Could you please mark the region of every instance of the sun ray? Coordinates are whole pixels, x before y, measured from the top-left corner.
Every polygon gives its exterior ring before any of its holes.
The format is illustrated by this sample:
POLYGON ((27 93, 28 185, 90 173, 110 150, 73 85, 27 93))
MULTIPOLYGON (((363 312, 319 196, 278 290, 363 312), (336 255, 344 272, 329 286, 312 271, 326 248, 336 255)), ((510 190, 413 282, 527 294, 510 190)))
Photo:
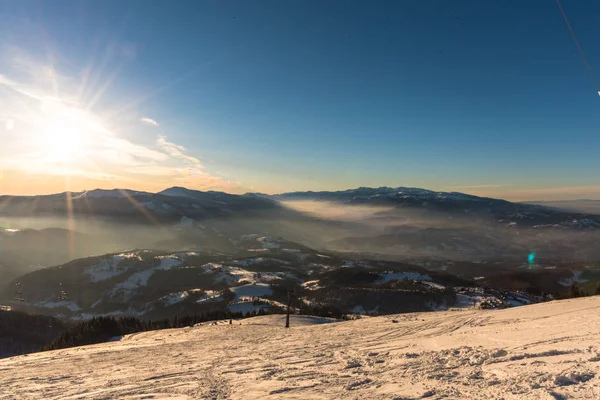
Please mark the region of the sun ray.
POLYGON ((93 97, 84 108, 87 112, 88 111, 92 110, 97 103, 97 102, 101 100, 106 91, 119 74, 124 64, 121 64, 111 75, 111 76, 106 79, 104 83, 96 92, 93 97))
MULTIPOLYGON (((82 88, 82 97, 78 100, 82 100, 89 95, 90 96, 94 96, 95 88, 100 85, 102 80, 103 80, 103 76, 108 65, 112 54, 114 53, 114 48, 116 48, 116 39, 105 48, 104 55, 101 60, 99 66, 94 70, 98 73, 94 73, 90 68, 89 77, 90 79, 87 80, 88 85, 82 88), (88 93, 87 91, 88 87, 90 89, 88 93)), ((94 54, 93 61, 95 61, 96 57, 94 54)))
POLYGON ((115 110, 110 114, 111 118, 116 118, 129 111, 133 110, 134 108, 155 97, 166 90, 167 90, 191 77, 200 70, 208 65, 214 61, 208 61, 192 69, 186 73, 177 78, 176 78, 145 95, 143 95, 122 106, 115 110))
POLYGON ((119 189, 120 193, 122 193, 124 197, 125 198, 139 211, 151 222, 157 225, 160 225, 159 221, 143 206, 132 197, 130 195, 128 192, 122 189, 119 189))
POLYGON ((67 190, 65 194, 66 200, 67 213, 68 239, 68 248, 70 260, 75 258, 74 227, 73 211, 72 196, 70 189, 70 177, 66 175, 66 182, 67 190))

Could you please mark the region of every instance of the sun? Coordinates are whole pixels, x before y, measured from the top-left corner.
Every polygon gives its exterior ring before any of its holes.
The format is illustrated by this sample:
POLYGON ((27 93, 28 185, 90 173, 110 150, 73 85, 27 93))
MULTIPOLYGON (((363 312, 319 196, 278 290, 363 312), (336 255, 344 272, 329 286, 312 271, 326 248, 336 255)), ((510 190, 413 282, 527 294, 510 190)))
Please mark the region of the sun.
POLYGON ((81 153, 84 149, 89 131, 89 121, 86 119, 84 111, 69 107, 59 103, 53 102, 46 102, 42 104, 42 114, 38 124, 38 132, 40 136, 40 143, 42 151, 46 160, 52 162, 71 162, 81 156, 81 153))
POLYGON ((49 160, 54 161, 70 161, 77 157, 77 153, 81 146, 80 141, 80 137, 78 127, 66 121, 57 118, 45 122, 42 130, 44 150, 49 160))

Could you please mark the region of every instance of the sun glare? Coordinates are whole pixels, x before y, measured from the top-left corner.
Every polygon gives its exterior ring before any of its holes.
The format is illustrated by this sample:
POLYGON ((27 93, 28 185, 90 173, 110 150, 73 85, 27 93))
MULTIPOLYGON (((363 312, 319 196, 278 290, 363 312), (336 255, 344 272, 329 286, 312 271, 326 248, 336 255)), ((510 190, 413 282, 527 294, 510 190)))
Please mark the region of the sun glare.
POLYGON ((78 157, 85 146, 90 124, 83 111, 65 106, 59 103, 53 102, 44 102, 42 106, 42 118, 40 118, 38 131, 41 137, 41 143, 46 160, 56 162, 68 162, 73 161, 78 157))

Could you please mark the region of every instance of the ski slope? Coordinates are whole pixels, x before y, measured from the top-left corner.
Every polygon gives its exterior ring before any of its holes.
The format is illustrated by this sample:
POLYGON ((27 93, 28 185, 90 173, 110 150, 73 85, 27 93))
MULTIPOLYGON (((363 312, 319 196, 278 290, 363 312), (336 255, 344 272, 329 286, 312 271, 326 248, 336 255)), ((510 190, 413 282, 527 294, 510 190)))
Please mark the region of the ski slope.
POLYGON ((284 316, 264 316, 241 321, 200 324, 191 328, 140 333, 126 336, 117 342, 29 355, 0 360, 0 399, 255 399, 505 399, 600 399, 600 296, 545 303, 503 310, 460 310, 368 318, 346 322, 310 317, 293 317, 291 329, 283 328, 284 316))

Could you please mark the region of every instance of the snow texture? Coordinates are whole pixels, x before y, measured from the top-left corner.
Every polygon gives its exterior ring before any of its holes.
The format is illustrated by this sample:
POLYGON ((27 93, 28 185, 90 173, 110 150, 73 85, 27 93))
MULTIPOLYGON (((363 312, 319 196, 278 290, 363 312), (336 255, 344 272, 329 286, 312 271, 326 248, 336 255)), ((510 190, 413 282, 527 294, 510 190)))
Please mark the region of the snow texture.
POLYGON ((223 282, 229 285, 236 284, 242 282, 242 281, 253 282, 255 281, 255 273, 245 270, 241 268, 224 266, 221 264, 213 263, 209 263, 202 266, 201 268, 204 272, 209 273, 215 273, 216 275, 215 282, 223 282))
POLYGON ((163 296, 160 300, 167 306, 173 305, 185 300, 189 295, 190 294, 186 291, 181 291, 183 292, 171 293, 169 295, 163 296))
POLYGON ((430 281, 432 280, 431 276, 423 274, 410 272, 389 272, 381 274, 381 278, 376 282, 379 284, 383 284, 391 281, 398 280, 405 280, 426 281, 430 281))
POLYGON ((172 255, 155 257, 159 260, 159 265, 152 268, 134 273, 125 280, 114 285, 113 289, 111 290, 112 296, 120 296, 123 300, 131 299, 139 289, 147 286, 148 282, 156 270, 168 270, 178 266, 182 263, 181 257, 185 257, 185 253, 172 255))
POLYGON ((247 298, 256 298, 271 295, 272 291, 268 284, 257 283, 259 284, 250 284, 231 288, 231 291, 236 295, 236 299, 247 298))
POLYGON ((90 282, 98 282, 110 279, 121 274, 126 271, 126 267, 121 267, 120 264, 121 260, 126 259, 136 259, 140 261, 142 260, 140 256, 134 253, 125 253, 102 259, 99 264, 90 266, 84 269, 84 273, 90 276, 90 282))
POLYGON ((62 300, 60 301, 50 301, 42 302, 35 304, 37 307, 56 308, 66 308, 74 312, 81 310, 81 308, 75 303, 71 301, 66 300, 62 300))
POLYGON ((559 280, 558 283, 563 286, 567 286, 567 287, 572 285, 575 283, 584 283, 588 281, 585 279, 581 279, 581 277, 582 271, 578 270, 573 270, 572 273, 573 274, 572 278, 567 278, 559 280))
POLYGON ((284 316, 268 316, 239 321, 202 324, 192 328, 147 332, 124 336, 119 342, 19 356, 0 360, 0 399, 60 399, 75 398, 106 399, 110 398, 133 399, 149 398, 170 399, 421 399, 494 399, 514 400, 599 399, 600 392, 600 297, 587 297, 495 311, 469 310, 405 314, 318 325, 323 319, 293 316, 290 330, 283 328, 284 316))
POLYGON ((222 294, 220 291, 206 290, 201 297, 196 300, 196 303, 204 303, 217 302, 222 300, 222 294))

